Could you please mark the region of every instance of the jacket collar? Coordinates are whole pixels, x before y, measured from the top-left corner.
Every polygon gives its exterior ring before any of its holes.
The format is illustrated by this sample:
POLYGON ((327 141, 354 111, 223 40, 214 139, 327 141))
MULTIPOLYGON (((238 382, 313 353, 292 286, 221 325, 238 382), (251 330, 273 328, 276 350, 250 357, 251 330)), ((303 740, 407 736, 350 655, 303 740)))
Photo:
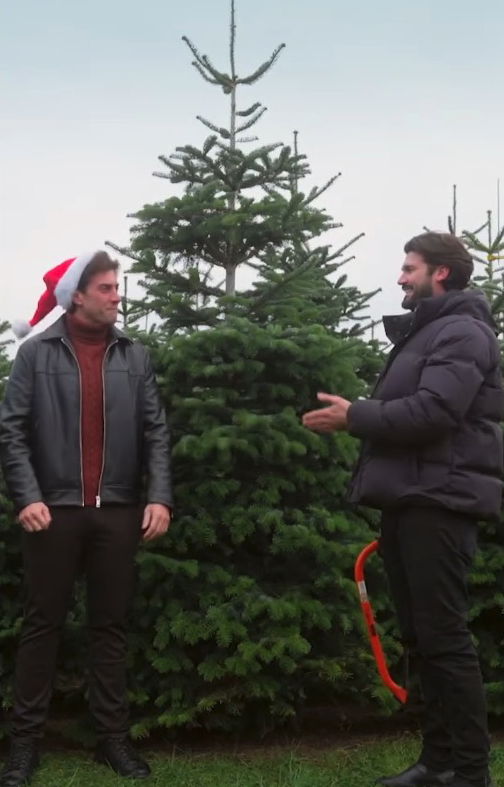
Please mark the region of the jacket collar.
POLYGON ((481 291, 475 290, 450 290, 444 294, 420 300, 414 312, 399 315, 383 317, 383 325, 388 338, 395 346, 427 324, 432 322, 441 317, 457 314, 471 317, 487 324, 496 332, 496 328, 487 299, 481 291))
POLYGON ((388 338, 393 345, 396 345, 408 337, 412 331, 414 319, 414 313, 406 313, 408 314, 383 316, 383 324, 385 332, 388 338))
MULTIPOLYGON (((64 314, 58 320, 41 333, 39 337, 41 341, 48 341, 58 339, 69 338, 68 332, 65 325, 64 314)), ((128 336, 114 326, 112 325, 110 335, 113 341, 120 341, 132 344, 133 342, 128 336)))

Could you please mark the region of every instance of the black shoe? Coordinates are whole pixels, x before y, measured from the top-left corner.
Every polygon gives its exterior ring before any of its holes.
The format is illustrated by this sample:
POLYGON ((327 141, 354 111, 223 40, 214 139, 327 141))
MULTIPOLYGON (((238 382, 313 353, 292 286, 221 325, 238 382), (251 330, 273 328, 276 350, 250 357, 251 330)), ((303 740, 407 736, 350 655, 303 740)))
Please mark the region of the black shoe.
POLYGON ((118 739, 112 738, 104 739, 98 744, 95 754, 95 761, 103 764, 107 764, 118 776, 140 779, 149 777, 151 773, 149 765, 141 758, 132 745, 128 737, 118 739))
POLYGON ((456 776, 453 781, 450 787, 494 787, 493 783, 490 776, 488 776, 480 782, 470 782, 460 777, 456 776))
POLYGON ((0 787, 23 787, 29 783, 40 761, 37 742, 33 740, 11 740, 7 763, 0 777, 0 787))
POLYGON ((454 772, 450 770, 442 772, 436 772, 429 769, 421 763, 417 763, 399 774, 394 776, 377 778, 377 783, 388 787, 441 787, 444 785, 449 785, 453 787, 454 772))

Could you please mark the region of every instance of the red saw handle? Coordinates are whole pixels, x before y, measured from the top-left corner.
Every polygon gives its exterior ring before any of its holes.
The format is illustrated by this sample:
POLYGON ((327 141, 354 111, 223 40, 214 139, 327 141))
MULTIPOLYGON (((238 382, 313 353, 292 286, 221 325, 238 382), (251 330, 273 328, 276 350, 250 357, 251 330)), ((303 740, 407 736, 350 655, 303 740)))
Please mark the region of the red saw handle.
POLYGON ((380 676, 383 682, 402 704, 406 703, 408 695, 407 690, 395 683, 390 674, 377 630, 370 602, 368 596, 364 575, 364 568, 367 558, 378 549, 379 543, 377 539, 363 549, 356 560, 354 574, 359 594, 361 606, 368 631, 374 656, 380 676))

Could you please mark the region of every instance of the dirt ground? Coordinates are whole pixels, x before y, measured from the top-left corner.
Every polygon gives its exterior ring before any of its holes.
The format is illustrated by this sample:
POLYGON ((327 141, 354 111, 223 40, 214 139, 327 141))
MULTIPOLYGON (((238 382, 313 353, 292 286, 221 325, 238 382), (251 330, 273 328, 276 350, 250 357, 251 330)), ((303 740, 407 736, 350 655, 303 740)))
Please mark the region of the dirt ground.
MULTIPOLYGON (((193 755, 209 753, 234 754, 240 753, 251 754, 260 751, 263 756, 269 751, 273 754, 284 748, 294 749, 300 753, 314 753, 337 748, 352 748, 371 743, 385 737, 396 738, 418 734, 419 728, 418 710, 400 710, 387 718, 376 714, 364 714, 356 708, 348 709, 343 716, 339 707, 337 716, 332 708, 313 709, 296 725, 284 730, 272 732, 264 736, 252 735, 239 736, 223 733, 212 733, 201 730, 179 733, 154 732, 144 741, 136 741, 137 745, 154 750, 184 753, 193 755)), ((92 744, 86 737, 71 731, 76 729, 76 718, 52 718, 49 724, 45 744, 53 750, 72 750, 86 748, 92 744)), ((490 726, 493 742, 504 743, 504 719, 490 719, 490 726)), ((1 741, 0 749, 4 748, 5 742, 1 741)))

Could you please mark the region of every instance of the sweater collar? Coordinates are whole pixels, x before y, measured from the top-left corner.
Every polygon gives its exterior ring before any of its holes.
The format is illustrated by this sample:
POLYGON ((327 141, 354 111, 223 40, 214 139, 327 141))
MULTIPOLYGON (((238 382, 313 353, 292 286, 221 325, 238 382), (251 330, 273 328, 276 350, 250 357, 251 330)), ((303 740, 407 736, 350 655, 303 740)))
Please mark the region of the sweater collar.
POLYGON ((86 344, 104 344, 110 336, 110 326, 96 326, 90 325, 82 320, 75 314, 67 312, 64 316, 65 324, 68 334, 72 341, 77 341, 86 344))
MULTIPOLYGON (((66 314, 63 315, 39 335, 41 341, 48 341, 56 339, 63 339, 68 338, 68 332, 65 321, 66 314)), ((112 341, 124 342, 132 345, 134 341, 121 331, 115 326, 112 326, 109 330, 109 334, 112 341)))

